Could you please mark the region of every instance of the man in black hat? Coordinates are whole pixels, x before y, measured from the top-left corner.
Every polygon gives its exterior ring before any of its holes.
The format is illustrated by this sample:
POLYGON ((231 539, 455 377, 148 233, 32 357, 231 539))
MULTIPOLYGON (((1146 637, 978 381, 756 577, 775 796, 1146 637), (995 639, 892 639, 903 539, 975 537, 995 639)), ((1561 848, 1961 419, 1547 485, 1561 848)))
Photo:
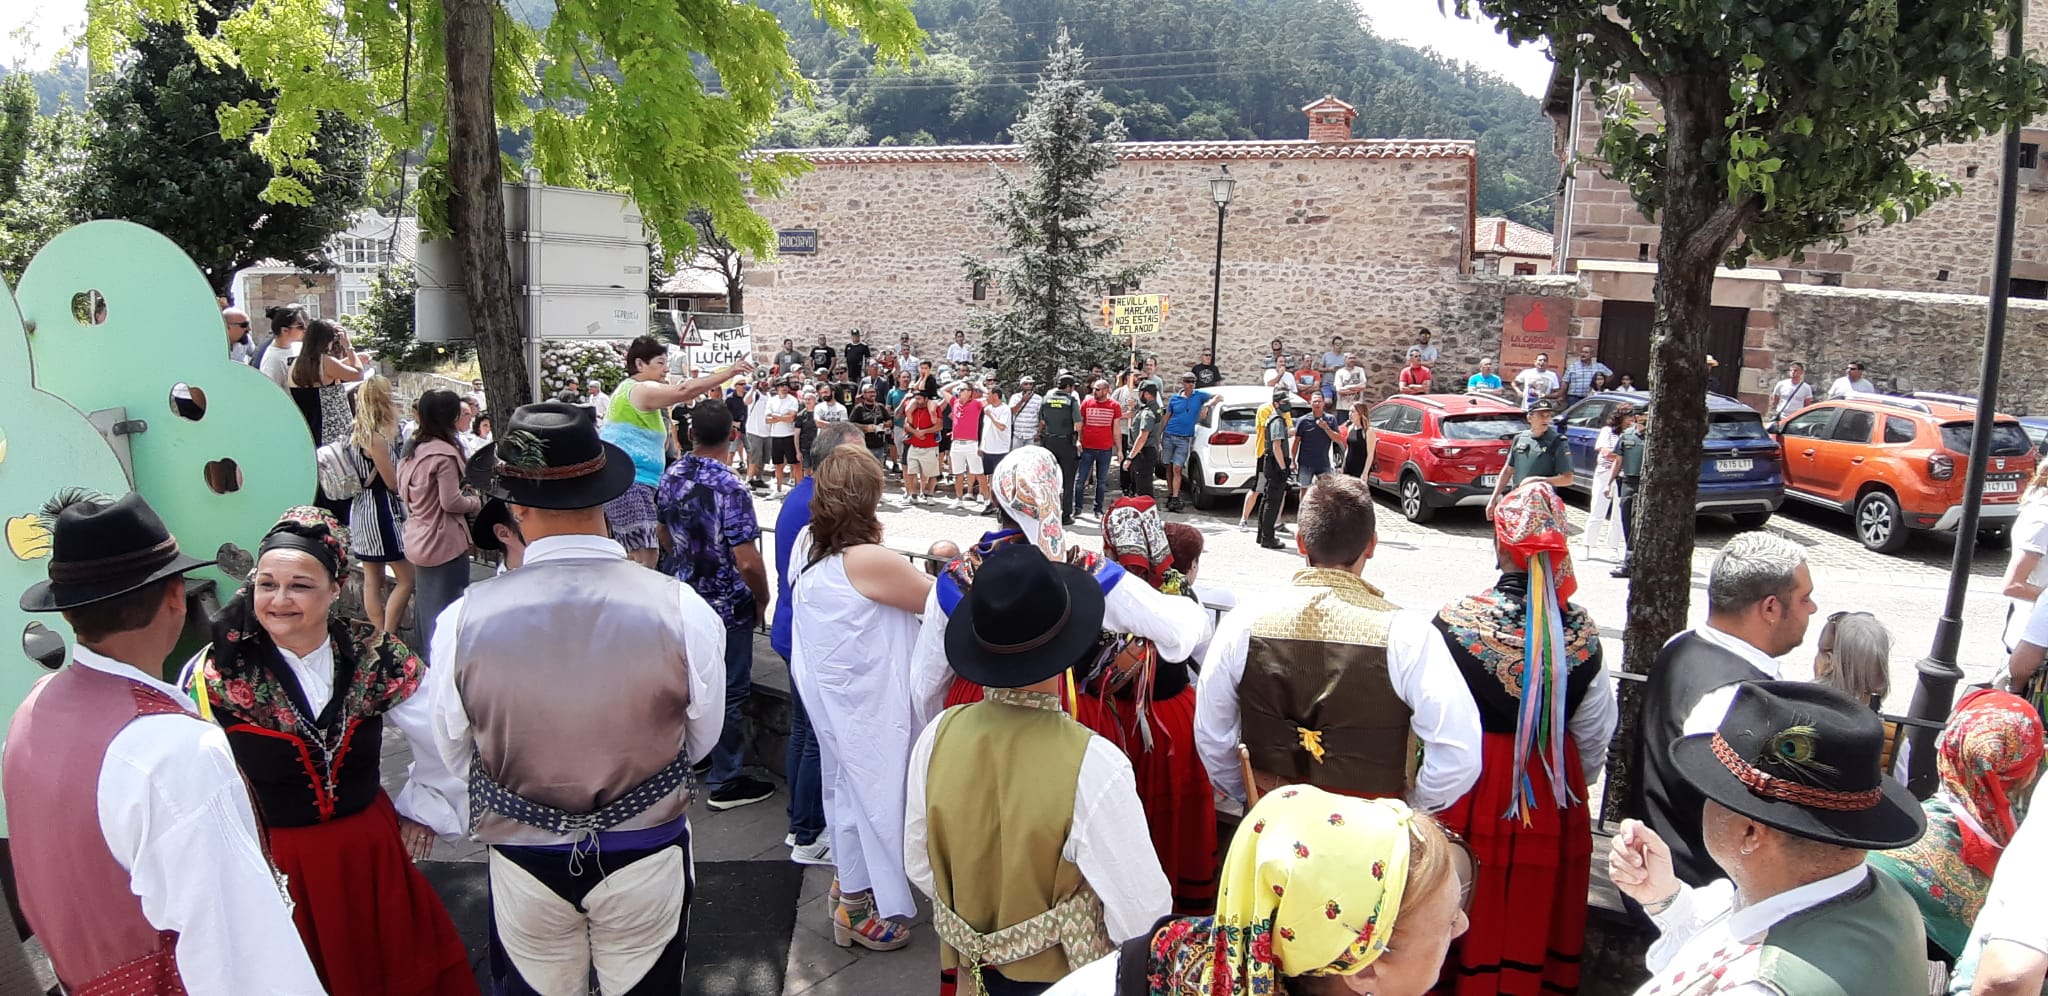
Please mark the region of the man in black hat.
POLYGON ((1762 681, 1742 684, 1716 732, 1689 735, 1669 744, 1669 760, 1703 796, 1707 847, 1729 876, 1699 888, 1678 883, 1667 842, 1639 821, 1625 820, 1609 855, 1610 877, 1621 891, 1643 905, 1664 935, 1647 954, 1653 978, 1638 994, 1689 992, 1703 976, 1722 994, 1915 996, 1926 991, 1924 926, 1914 900, 1890 878, 1866 867, 1866 852, 1909 846, 1925 833, 1925 814, 1910 792, 1882 772, 1885 729, 1875 713, 1836 690, 1805 682, 1762 681))
POLYGON ((24 612, 60 612, 76 637, 71 665, 39 682, 14 716, 0 761, 0 780, 10 812, 11 852, 22 908, 67 992, 324 993, 295 926, 286 894, 264 852, 245 783, 220 728, 194 714, 192 703, 158 677, 186 624, 185 573, 214 563, 186 556, 156 514, 137 493, 112 502, 87 497, 54 507, 48 580, 32 585, 19 599, 24 612))
POLYGON ((933 924, 941 939, 941 975, 979 972, 989 992, 1036 993, 1148 928, 1170 909, 1170 889, 1151 842, 1131 763, 1119 749, 1069 717, 1059 702, 1066 670, 1096 652, 1106 601, 1096 578, 1077 568, 1052 562, 1035 546, 1012 543, 982 561, 975 585, 954 610, 945 632, 947 660, 957 674, 987 688, 983 701, 949 709, 923 730, 912 752, 907 785, 904 870, 933 903, 933 924), (1029 950, 991 943, 991 934, 1031 922, 1059 924, 1044 932, 1049 941, 1029 950), (1093 906, 1094 916, 1068 916, 1093 906))
POLYGON ((1527 412, 1529 428, 1513 436, 1502 472, 1497 475, 1495 488, 1487 506, 1487 516, 1490 520, 1493 507, 1502 495, 1530 480, 1541 480, 1559 489, 1572 485, 1574 479, 1566 436, 1552 425, 1559 406, 1555 401, 1546 398, 1535 401, 1527 412))
POLYGON ((537 403, 516 409, 494 442, 474 458, 492 471, 483 491, 503 501, 527 547, 521 568, 473 585, 441 615, 430 650, 428 697, 443 759, 469 786, 471 835, 489 847, 492 916, 490 954, 495 990, 510 993, 582 992, 593 967, 605 992, 680 993, 693 877, 687 814, 690 765, 716 745, 724 722, 725 626, 701 596, 669 575, 639 567, 607 533, 602 506, 634 482, 633 462, 621 448, 601 441, 586 410, 558 403, 537 403))

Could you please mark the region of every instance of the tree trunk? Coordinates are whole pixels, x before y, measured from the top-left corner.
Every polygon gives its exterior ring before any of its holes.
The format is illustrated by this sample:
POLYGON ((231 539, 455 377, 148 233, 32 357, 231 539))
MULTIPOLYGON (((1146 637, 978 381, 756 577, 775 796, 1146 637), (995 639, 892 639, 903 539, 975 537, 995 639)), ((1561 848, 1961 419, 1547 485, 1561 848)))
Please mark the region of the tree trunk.
POLYGON ((735 315, 744 315, 743 299, 744 291, 744 265, 736 253, 732 260, 732 267, 726 278, 728 312, 735 315))
MULTIPOLYGON (((1702 138, 1721 128, 1726 111, 1715 97, 1675 82, 1667 84, 1662 100, 1670 150, 1665 179, 1651 352, 1649 434, 1641 493, 1635 501, 1629 609, 1624 639, 1624 668, 1631 673, 1649 674, 1665 641, 1686 626, 1692 586, 1696 494, 1706 427, 1707 346, 1715 269, 1738 232, 1721 173, 1701 157, 1702 138)), ((1610 755, 1603 809, 1609 819, 1621 812, 1640 817, 1634 806, 1642 685, 1623 681, 1620 693, 1620 722, 1610 755)))
POLYGON ((529 376, 523 349, 523 330, 513 285, 504 222, 501 162, 495 118, 493 84, 495 2, 491 0, 444 0, 444 41, 447 82, 448 171, 453 194, 449 210, 485 390, 502 426, 507 411, 530 400, 529 376))

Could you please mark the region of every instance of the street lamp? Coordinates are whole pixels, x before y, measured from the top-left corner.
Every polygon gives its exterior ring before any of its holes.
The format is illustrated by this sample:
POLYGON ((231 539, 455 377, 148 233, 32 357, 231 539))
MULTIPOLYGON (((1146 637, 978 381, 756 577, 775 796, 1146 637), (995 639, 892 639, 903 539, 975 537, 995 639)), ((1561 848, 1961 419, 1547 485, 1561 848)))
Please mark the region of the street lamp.
POLYGON ((1219 174, 1210 180, 1211 193, 1218 210, 1218 218, 1214 277, 1212 288, 1212 323, 1210 347, 1210 362, 1215 362, 1220 311, 1220 281, 1226 209, 1232 198, 1235 181, 1228 173, 1226 164, 1219 167, 1219 174))

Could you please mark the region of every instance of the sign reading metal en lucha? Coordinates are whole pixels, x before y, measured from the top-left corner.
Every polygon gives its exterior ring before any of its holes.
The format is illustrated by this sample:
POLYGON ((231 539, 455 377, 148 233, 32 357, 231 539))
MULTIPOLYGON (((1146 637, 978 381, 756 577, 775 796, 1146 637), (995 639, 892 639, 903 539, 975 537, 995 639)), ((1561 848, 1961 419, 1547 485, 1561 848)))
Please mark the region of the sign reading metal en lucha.
POLYGON ((777 231, 777 250, 779 254, 817 254, 819 243, 819 232, 815 229, 787 229, 777 231))

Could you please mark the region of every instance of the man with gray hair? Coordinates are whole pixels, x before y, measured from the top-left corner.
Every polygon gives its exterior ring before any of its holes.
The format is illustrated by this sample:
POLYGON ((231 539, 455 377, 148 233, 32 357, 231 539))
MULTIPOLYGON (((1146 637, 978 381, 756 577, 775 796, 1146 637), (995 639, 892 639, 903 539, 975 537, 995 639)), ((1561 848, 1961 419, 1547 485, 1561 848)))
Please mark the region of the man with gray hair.
POLYGON ((1673 637, 1659 653, 1644 692, 1636 767, 1638 777, 1635 810, 1670 847, 1679 879, 1697 887, 1725 876, 1705 848, 1702 835, 1703 795, 1677 772, 1668 750, 1672 742, 1683 736, 1717 731, 1740 682, 1780 678, 1779 656, 1799 647, 1814 609, 1812 578, 1801 547, 1777 534, 1758 531, 1737 535, 1714 558, 1708 578, 1708 613, 1704 624, 1673 637))

